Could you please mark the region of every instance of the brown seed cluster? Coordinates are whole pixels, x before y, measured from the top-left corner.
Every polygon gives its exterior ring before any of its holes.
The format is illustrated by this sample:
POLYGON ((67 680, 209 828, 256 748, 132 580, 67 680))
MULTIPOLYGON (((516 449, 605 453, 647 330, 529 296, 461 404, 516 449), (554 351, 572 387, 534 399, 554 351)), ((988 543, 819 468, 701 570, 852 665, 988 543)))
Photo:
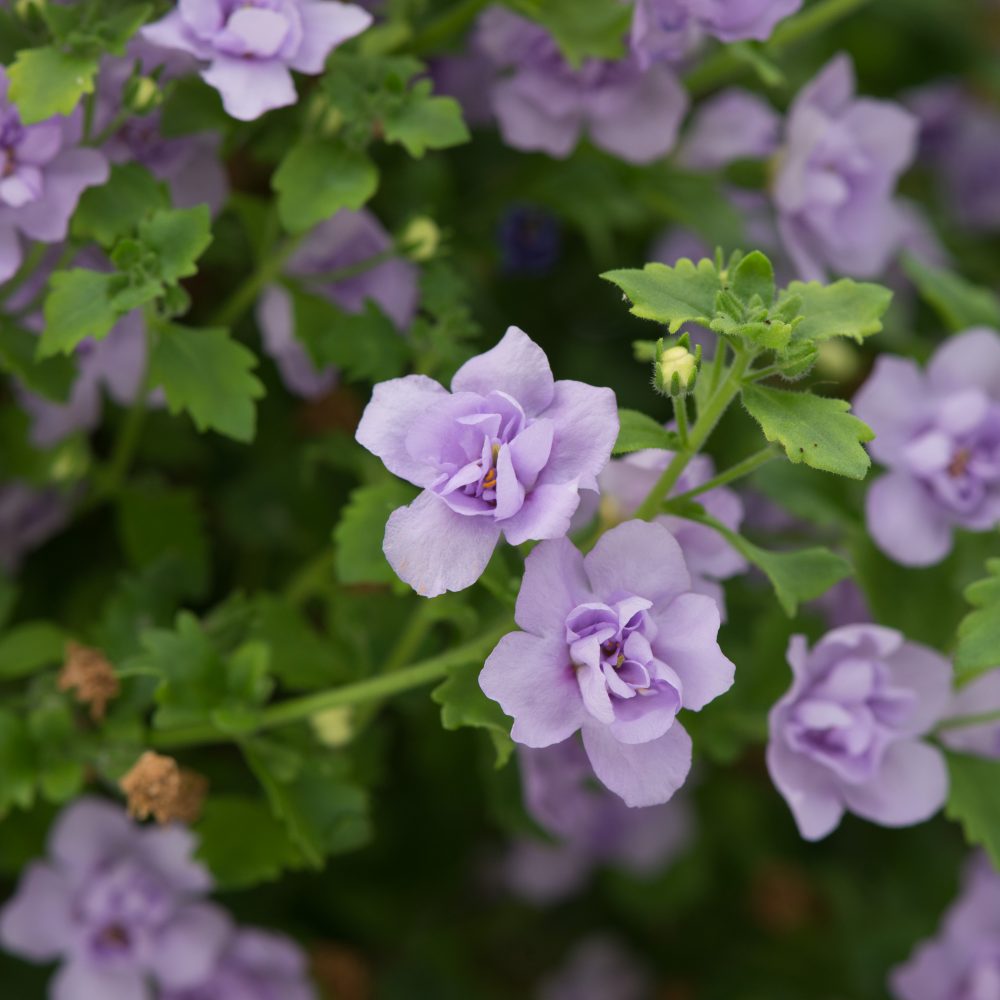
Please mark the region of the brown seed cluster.
POLYGON ((207 779, 195 772, 182 769, 172 757, 146 750, 118 783, 126 796, 128 809, 131 815, 141 820, 153 817, 157 823, 164 824, 175 821, 190 824, 199 818, 208 787, 207 779))
POLYGON ((111 664, 100 650, 89 647, 71 641, 67 644, 66 659, 58 678, 58 686, 61 691, 75 690, 77 701, 89 706, 91 718, 97 723, 103 720, 108 702, 120 694, 120 683, 111 664))

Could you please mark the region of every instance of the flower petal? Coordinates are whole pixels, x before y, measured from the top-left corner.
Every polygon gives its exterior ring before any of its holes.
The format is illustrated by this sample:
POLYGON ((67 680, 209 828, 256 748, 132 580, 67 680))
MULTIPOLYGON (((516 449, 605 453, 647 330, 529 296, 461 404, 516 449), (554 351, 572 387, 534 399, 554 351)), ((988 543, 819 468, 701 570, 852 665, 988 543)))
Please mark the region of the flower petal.
POLYGON ((107 852, 115 853, 118 845, 128 845, 135 838, 135 828, 123 810, 111 802, 94 797, 85 797, 75 801, 61 812, 49 835, 49 854, 71 873, 85 873, 107 852))
POLYGON ((953 672, 951 662, 932 648, 912 642, 904 642, 901 648, 884 661, 892 675, 894 684, 903 690, 915 692, 917 701, 898 730, 905 735, 917 736, 926 733, 946 714, 952 696, 951 692, 953 672))
POLYGON ((914 360, 883 354, 877 359, 871 375, 855 395, 852 404, 855 415, 870 426, 877 436, 867 446, 875 459, 891 467, 902 459, 901 452, 917 430, 924 417, 923 408, 915 404, 927 395, 924 376, 914 360))
POLYGON ((81 194, 87 188, 104 183, 108 179, 110 168, 104 154, 92 149, 73 148, 62 151, 44 170, 44 192, 41 198, 13 212, 14 223, 25 235, 42 242, 56 242, 66 238, 70 218, 75 210, 81 194))
POLYGON ((666 528, 659 524, 633 520, 619 525, 602 535, 592 551, 584 558, 584 566, 594 594, 605 599, 612 599, 624 594, 641 596, 657 603, 671 599, 690 589, 690 577, 678 544, 666 528))
POLYGON ((117 970, 99 967, 78 960, 62 965, 51 980, 49 995, 50 1000, 151 1000, 151 991, 142 973, 137 970, 117 970))
POLYGON ((225 110, 233 118, 243 121, 255 120, 268 110, 293 105, 298 99, 290 72, 284 64, 277 61, 266 61, 229 57, 216 55, 211 64, 200 73, 204 81, 217 90, 222 98, 225 110))
POLYGON ((63 954, 70 948, 73 932, 71 917, 73 899, 69 883, 64 875, 48 864, 37 862, 29 865, 24 871, 15 894, 0 912, 0 942, 6 950, 32 961, 47 962, 63 954))
POLYGON ((983 389, 995 400, 1000 401, 1000 334, 990 328, 976 327, 949 338, 938 348, 927 367, 927 375, 932 387, 940 391, 978 387, 983 389))
POLYGON ((917 481, 902 473, 889 473, 876 480, 869 488, 866 498, 866 518, 868 529, 879 548, 895 561, 907 566, 929 566, 941 561, 950 551, 952 544, 952 529, 944 514, 934 503, 917 481))
POLYGON ((837 827, 845 810, 833 780, 824 768, 794 752, 777 732, 776 713, 781 711, 780 704, 771 714, 771 737, 766 750, 767 767, 774 785, 787 802, 802 838, 812 841, 822 839, 837 827))
POLYGON ((316 2, 305 0, 301 6, 303 36, 301 44, 290 64, 292 68, 300 72, 311 74, 322 73, 327 56, 332 50, 347 40, 360 34, 370 26, 373 19, 371 14, 358 5, 342 3, 335 0, 323 0, 316 2))
POLYGON ((542 474, 542 482, 578 480, 582 488, 596 489, 596 478, 608 464, 619 430, 616 396, 611 389, 591 386, 584 383, 568 380, 555 382, 552 402, 543 415, 554 423, 555 430, 551 454, 542 474))
POLYGON ((515 620, 520 628, 537 635, 549 634, 562 636, 566 619, 573 608, 587 600, 588 594, 587 580, 583 567, 583 556, 567 537, 541 542, 525 559, 525 569, 515 609, 515 620))
POLYGON ((540 540, 560 538, 567 534, 574 514, 579 504, 580 498, 576 483, 564 483, 537 485, 527 496, 519 511, 501 523, 505 538, 511 545, 518 545, 528 540, 540 540))
POLYGON ((212 903, 195 903, 179 909, 170 924, 161 930, 157 937, 155 950, 151 953, 151 968, 160 986, 172 990, 182 990, 196 985, 207 978, 216 965, 232 934, 233 924, 227 912, 212 903))

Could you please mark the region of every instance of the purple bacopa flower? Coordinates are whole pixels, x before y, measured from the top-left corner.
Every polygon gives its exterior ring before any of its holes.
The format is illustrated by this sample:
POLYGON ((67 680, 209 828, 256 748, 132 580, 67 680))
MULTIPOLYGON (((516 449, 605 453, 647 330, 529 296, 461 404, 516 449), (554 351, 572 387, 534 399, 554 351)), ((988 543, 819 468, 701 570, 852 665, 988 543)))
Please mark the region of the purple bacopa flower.
MULTIPOLYGON (((402 332, 412 321, 419 298, 416 267, 408 261, 392 254, 393 240, 371 212, 342 210, 312 230, 290 258, 284 271, 310 293, 326 298, 346 312, 361 313, 369 301, 375 303, 402 332)), ((275 361, 287 387, 300 396, 311 399, 327 394, 337 379, 333 368, 318 370, 302 344, 295 338, 293 300, 284 286, 275 284, 267 287, 258 302, 257 315, 265 350, 275 361)))
POLYGON ((68 520, 71 506, 69 499, 55 489, 40 489, 18 481, 0 482, 0 569, 7 573, 15 573, 26 554, 60 531, 68 520))
POLYGON ((803 279, 824 279, 829 271, 859 277, 876 277, 887 265, 900 244, 900 224, 893 195, 898 178, 915 157, 917 120, 898 104, 856 97, 853 67, 847 55, 835 57, 795 99, 788 116, 773 189, 782 239, 803 279))
POLYGON ((596 866, 610 865, 644 876, 656 872, 688 846, 693 828, 693 816, 688 804, 680 795, 668 803, 643 809, 629 809, 620 798, 593 781, 593 770, 579 740, 572 738, 545 749, 517 748, 525 806, 534 820, 560 843, 524 838, 514 843, 505 860, 503 870, 507 887, 526 899, 541 903, 555 901, 579 889, 596 866))
POLYGON ((867 526, 876 544, 892 558, 905 565, 930 565, 943 559, 951 549, 954 528, 985 532, 1000 522, 1000 335, 991 329, 975 328, 953 336, 938 348, 923 372, 913 360, 889 355, 878 357, 873 373, 855 397, 854 410, 877 434, 869 446, 873 457, 890 470, 870 486, 866 500, 867 526))
POLYGON ((1000 878, 983 855, 975 855, 966 868, 962 893, 945 914, 937 936, 919 945, 907 961, 892 971, 889 986, 894 1000, 990 1000, 1000 994, 1000 878))
MULTIPOLYGON (((950 718, 968 717, 1000 711, 1000 669, 993 669, 957 689, 945 714, 950 718)), ((940 735, 941 740, 949 747, 957 751, 1000 760, 1000 722, 993 721, 976 725, 948 727, 940 735)))
POLYGON ((619 430, 614 392, 569 380, 554 381, 545 353, 522 331, 512 326, 497 346, 463 365, 452 380, 450 392, 426 376, 413 375, 377 384, 357 430, 357 441, 381 458, 391 472, 424 489, 417 500, 392 514, 385 529, 384 553, 398 576, 421 594, 429 597, 471 586, 483 572, 502 533, 510 544, 564 536, 579 502, 579 489, 597 489, 597 476, 606 465, 619 430))
POLYGON ((226 111, 233 117, 248 122, 269 110, 294 104, 298 100, 290 70, 311 74, 321 73, 327 56, 334 48, 364 31, 372 23, 372 15, 359 6, 328 0, 178 0, 177 7, 162 19, 142 29, 142 37, 148 42, 166 49, 183 51, 208 64, 201 72, 203 80, 220 92, 226 111))
MULTIPOLYGON (((691 578, 691 590, 711 597, 725 616, 725 596, 720 581, 747 570, 747 561, 713 529, 679 517, 663 516, 656 520, 667 528, 679 544, 691 578)), ((624 520, 631 516, 643 501, 673 457, 672 451, 648 449, 611 461, 599 477, 601 516, 611 522, 624 520)), ((709 514, 734 531, 738 531, 743 518, 743 505, 738 493, 725 487, 718 487, 700 495, 697 500, 709 514)), ((698 455, 690 461, 671 493, 680 494, 708 482, 715 474, 714 462, 708 455, 698 455)))
POLYGON ((647 972, 639 963, 634 956, 613 938, 598 933, 584 939, 572 949, 561 967, 542 982, 537 994, 538 1000, 643 1000, 649 996, 652 985, 647 972))
POLYGON ((762 159, 771 156, 779 146, 782 122, 780 115, 765 101, 756 95, 738 88, 732 88, 721 93, 699 106, 685 135, 679 150, 678 159, 684 166, 698 170, 716 170, 740 159, 762 159))
POLYGON ((147 1000, 150 979, 162 989, 181 989, 203 980, 214 968, 231 928, 227 916, 216 907, 199 899, 212 885, 208 872, 191 858, 195 838, 183 827, 139 827, 118 806, 93 798, 83 798, 68 806, 57 819, 49 837, 49 858, 27 866, 16 893, 0 914, 0 942, 8 951, 34 962, 61 961, 50 994, 63 1000, 147 1000))
POLYGON ((315 1000, 316 992, 308 980, 306 956, 298 945, 287 937, 260 929, 247 927, 236 930, 209 977, 195 986, 163 990, 160 1000, 315 1000))
POLYGON ((794 675, 792 686, 771 710, 767 763, 773 782, 789 804, 803 838, 816 841, 833 831, 846 810, 885 826, 906 826, 926 820, 944 804, 949 782, 942 752, 920 739, 940 720, 949 701, 952 669, 948 661, 928 647, 906 641, 900 632, 874 625, 852 625, 830 631, 810 650, 803 636, 792 636, 787 656, 794 675))
POLYGON ((543 27, 496 6, 481 16, 477 32, 477 46, 494 65, 498 74, 492 88, 492 104, 505 143, 517 149, 543 152, 562 159, 570 154, 585 132, 595 145, 631 163, 648 163, 672 150, 688 103, 686 92, 670 69, 659 64, 644 71, 632 55, 617 61, 590 59, 575 70, 562 55, 555 40, 543 27))
POLYGON ((800 8, 803 0, 636 0, 631 35, 632 46, 644 67, 658 60, 678 60, 690 53, 704 35, 710 35, 726 43, 752 39, 763 41, 770 37, 776 24, 800 8))
POLYGON ((105 156, 96 150, 79 148, 82 131, 82 115, 79 109, 67 118, 58 117, 27 126, 22 124, 18 110, 7 98, 8 76, 0 66, 0 282, 6 281, 16 272, 22 261, 21 236, 44 243, 56 243, 66 238, 69 221, 85 188, 104 183, 110 174, 105 156))
POLYGON ((598 778, 632 807, 666 803, 686 779, 691 763, 691 739, 676 717, 681 708, 696 711, 732 686, 735 668, 718 647, 719 609, 712 599, 691 591, 691 580, 679 545, 664 526, 632 520, 605 533, 585 557, 565 537, 538 545, 528 557, 514 618, 523 631, 506 634, 488 658, 480 676, 480 688, 514 718, 511 738, 527 747, 542 748, 562 742, 582 730, 584 748, 598 778))

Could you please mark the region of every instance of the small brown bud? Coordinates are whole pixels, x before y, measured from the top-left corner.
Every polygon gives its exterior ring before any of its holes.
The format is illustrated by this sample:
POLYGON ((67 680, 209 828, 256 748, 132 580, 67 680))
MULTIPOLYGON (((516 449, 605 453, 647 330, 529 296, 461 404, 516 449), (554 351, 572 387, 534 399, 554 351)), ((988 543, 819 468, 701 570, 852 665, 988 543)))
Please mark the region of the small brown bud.
POLYGON ((190 824, 199 818, 208 787, 207 779, 195 772, 181 769, 174 758, 146 750, 118 783, 126 796, 129 813, 140 821, 152 816, 160 825, 175 821, 190 824))
POLYGON ((102 721, 105 715, 107 703, 120 694, 120 683, 111 664, 100 650, 92 648, 71 641, 67 644, 66 659, 58 678, 58 688, 63 691, 75 689, 77 702, 89 705, 91 718, 96 722, 102 721))

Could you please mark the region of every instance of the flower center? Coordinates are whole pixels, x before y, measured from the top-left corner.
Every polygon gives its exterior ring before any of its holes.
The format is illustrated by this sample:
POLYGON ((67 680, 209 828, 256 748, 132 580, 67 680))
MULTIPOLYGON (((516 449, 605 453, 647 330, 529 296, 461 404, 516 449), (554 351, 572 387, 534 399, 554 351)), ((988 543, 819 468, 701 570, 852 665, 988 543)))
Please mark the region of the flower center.
POLYGON ((972 456, 972 452, 970 448, 965 447, 957 450, 947 468, 949 475, 954 478, 958 478, 965 474, 972 456))

